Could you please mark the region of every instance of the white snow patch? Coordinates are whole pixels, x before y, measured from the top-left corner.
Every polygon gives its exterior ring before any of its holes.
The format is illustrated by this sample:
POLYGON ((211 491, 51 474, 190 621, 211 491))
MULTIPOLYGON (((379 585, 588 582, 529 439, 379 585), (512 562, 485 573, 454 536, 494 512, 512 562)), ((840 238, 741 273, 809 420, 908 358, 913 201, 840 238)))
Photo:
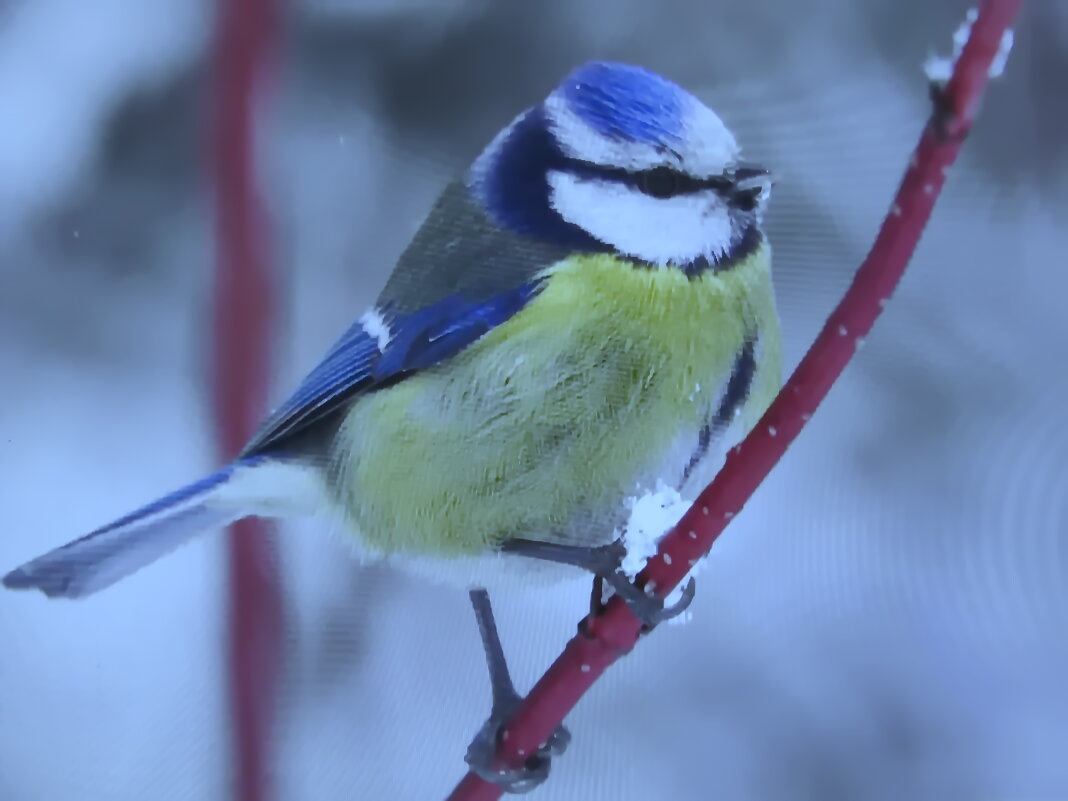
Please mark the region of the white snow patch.
MULTIPOLYGON (((924 63, 925 74, 932 83, 945 84, 950 79, 954 66, 969 38, 972 26, 979 15, 973 7, 967 13, 964 21, 953 34, 953 51, 951 57, 931 54, 924 63)), ((1014 42, 1014 32, 1010 29, 1004 33, 998 50, 990 66, 988 73, 991 78, 1000 77, 1003 73, 1014 42)))
POLYGON ((659 480, 656 490, 642 493, 625 499, 630 509, 630 515, 624 528, 623 541, 628 551, 621 566, 624 573, 632 579, 643 569, 649 558, 656 554, 659 540, 670 531, 690 506, 690 502, 685 500, 675 489, 659 480))
MULTIPOLYGON (((628 553, 620 566, 624 573, 632 579, 644 568, 648 560, 656 554, 659 541, 672 530, 693 502, 682 497, 677 490, 659 481, 655 490, 649 490, 628 498, 626 502, 630 508, 630 514, 622 535, 628 553)), ((665 606, 672 606, 682 598, 682 588, 696 571, 699 561, 689 572, 684 580, 665 598, 665 606)), ((666 622, 674 624, 686 623, 691 619, 691 612, 688 610, 666 622)), ((670 562, 666 555, 664 560, 670 562)))

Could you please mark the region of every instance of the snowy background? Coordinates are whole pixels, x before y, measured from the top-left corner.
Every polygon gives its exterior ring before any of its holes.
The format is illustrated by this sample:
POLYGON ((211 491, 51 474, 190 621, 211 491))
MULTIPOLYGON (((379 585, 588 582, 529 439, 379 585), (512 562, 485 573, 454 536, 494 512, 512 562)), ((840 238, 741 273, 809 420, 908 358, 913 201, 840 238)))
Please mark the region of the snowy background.
MULTIPOLYGON (((1005 78, 995 84, 908 275, 865 347, 790 453, 720 542, 700 576, 693 623, 662 629, 607 674, 568 721, 575 739, 537 799, 837 799, 1068 797, 1068 411, 1067 315, 1068 8, 1062 0, 1028 0, 1005 78)), ((280 396, 368 303, 436 193, 513 114, 542 96, 575 64, 596 56, 642 63, 686 85, 721 113, 751 156, 778 172, 769 225, 790 364, 798 360, 867 249, 928 110, 920 65, 932 49, 945 50, 966 6, 956 1, 595 0, 522 3, 482 0, 306 0, 289 5, 275 103, 264 120, 262 169, 289 306, 280 327, 280 396)), ((205 472, 214 461, 206 394, 212 229, 203 163, 211 4, 162 0, 7 0, 0 9, 0 572, 205 472)), ((225 691, 223 539, 208 537, 83 604, 49 602, 35 594, 0 593, 0 801, 228 799, 231 779, 225 691)), ((308 525, 285 531, 281 544, 287 620, 286 665, 273 763, 277 799, 441 798, 462 774, 464 747, 488 710, 488 687, 466 594, 349 562, 338 545, 308 525)), ((589 585, 582 580, 551 593, 496 596, 503 641, 523 689, 547 666, 581 615, 589 585)))

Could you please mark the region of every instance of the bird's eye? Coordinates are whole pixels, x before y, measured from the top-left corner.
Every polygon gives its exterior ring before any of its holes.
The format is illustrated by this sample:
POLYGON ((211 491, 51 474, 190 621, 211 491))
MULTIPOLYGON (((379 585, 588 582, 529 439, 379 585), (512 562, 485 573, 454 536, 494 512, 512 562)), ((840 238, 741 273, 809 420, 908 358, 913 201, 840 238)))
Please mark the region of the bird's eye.
POLYGON ((751 212, 757 207, 762 191, 760 187, 748 189, 739 191, 734 194, 732 200, 733 205, 738 209, 744 212, 751 212))
POLYGON ((668 167, 660 166, 640 173, 639 189, 644 193, 656 198, 665 199, 678 194, 683 190, 682 184, 684 176, 668 167))

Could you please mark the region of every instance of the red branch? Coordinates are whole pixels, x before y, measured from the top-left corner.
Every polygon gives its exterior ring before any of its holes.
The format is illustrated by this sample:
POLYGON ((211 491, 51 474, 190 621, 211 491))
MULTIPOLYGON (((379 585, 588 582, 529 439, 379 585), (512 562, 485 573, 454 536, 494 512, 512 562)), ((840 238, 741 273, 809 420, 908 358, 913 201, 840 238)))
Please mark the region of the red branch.
MULTIPOLYGON (((796 370, 752 432, 728 454, 724 467, 675 527, 660 543, 659 551, 635 580, 663 598, 683 580, 692 565, 708 553, 718 536, 740 510, 804 426, 854 354, 861 339, 866 336, 901 277, 925 227, 944 182, 947 168, 954 162, 974 120, 992 62, 1023 0, 985 0, 951 77, 920 140, 901 185, 868 256, 858 270, 852 284, 796 370)), ((534 753, 605 670, 638 642, 640 623, 619 597, 611 599, 601 615, 588 619, 528 695, 500 737, 497 756, 501 768, 521 768, 524 754, 534 753)), ((450 801, 491 801, 500 797, 499 788, 468 772, 449 797, 450 801)))
MULTIPOLYGON (((257 90, 262 88, 275 21, 273 0, 220 0, 217 11, 214 62, 215 86, 212 125, 212 146, 216 220, 216 260, 214 302, 214 329, 213 398, 219 448, 227 460, 241 450, 265 412, 271 373, 273 278, 268 259, 269 234, 265 214, 256 192, 255 126, 257 90)), ((267 796, 267 754, 281 642, 280 623, 280 594, 273 556, 273 544, 262 521, 248 519, 233 526, 229 541, 230 604, 229 613, 229 684, 236 768, 234 796, 238 801, 263 801, 267 796)))

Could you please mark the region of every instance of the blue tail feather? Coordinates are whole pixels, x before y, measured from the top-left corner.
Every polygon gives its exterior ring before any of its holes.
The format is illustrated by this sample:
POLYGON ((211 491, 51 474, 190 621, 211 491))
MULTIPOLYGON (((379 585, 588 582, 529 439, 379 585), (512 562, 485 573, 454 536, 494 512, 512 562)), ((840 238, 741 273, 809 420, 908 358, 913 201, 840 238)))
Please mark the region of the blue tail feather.
POLYGON ((40 589, 46 596, 77 598, 92 594, 154 561, 205 530, 226 525, 246 515, 248 510, 211 502, 220 488, 227 484, 240 468, 254 466, 266 457, 256 457, 238 462, 172 493, 88 534, 29 562, 4 576, 2 585, 11 589, 40 589))

